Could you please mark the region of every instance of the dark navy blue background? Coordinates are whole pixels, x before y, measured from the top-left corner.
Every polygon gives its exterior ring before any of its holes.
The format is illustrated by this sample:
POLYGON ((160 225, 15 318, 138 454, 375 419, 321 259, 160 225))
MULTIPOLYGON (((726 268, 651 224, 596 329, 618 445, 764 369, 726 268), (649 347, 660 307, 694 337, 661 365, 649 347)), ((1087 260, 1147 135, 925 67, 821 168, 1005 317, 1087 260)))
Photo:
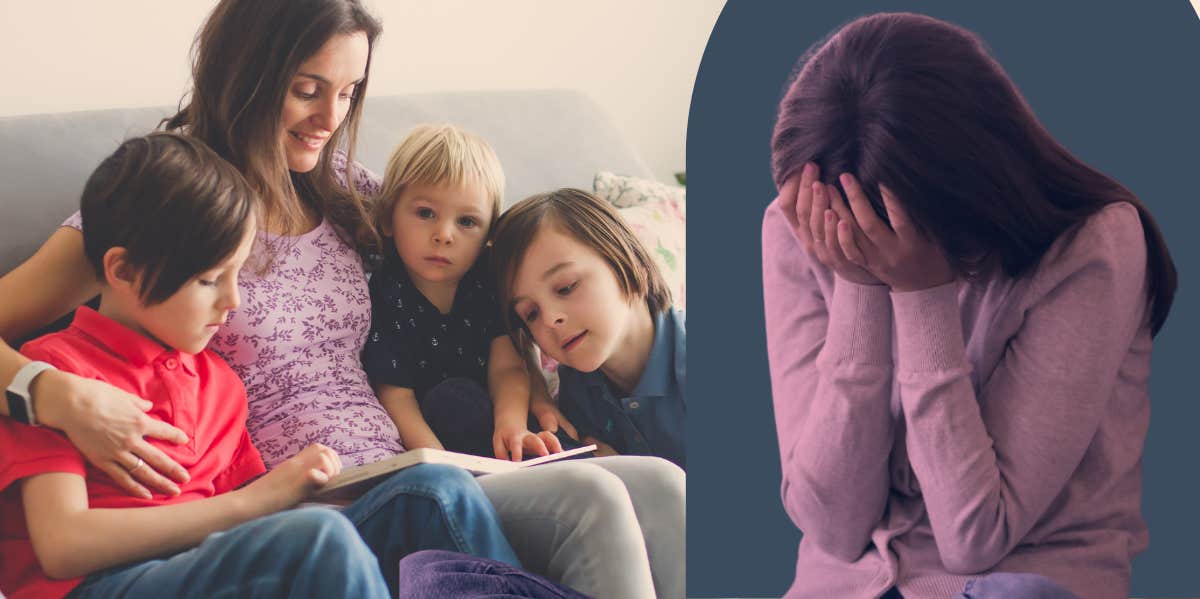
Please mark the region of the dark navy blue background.
POLYGON ((760 232, 762 211, 775 195, 769 168, 769 142, 782 87, 798 56, 826 33, 853 17, 891 9, 920 12, 957 23, 980 34, 1051 133, 1082 159, 1125 184, 1147 204, 1161 225, 1181 277, 1173 311, 1154 347, 1151 384, 1152 418, 1146 447, 1143 511, 1151 531, 1150 548, 1134 561, 1134 596, 1196 596, 1200 591, 1200 451, 1196 442, 1200 408, 1196 282, 1200 275, 1200 25, 1187 0, 1138 3, 1070 3, 921 1, 899 2, 866 1, 770 3, 733 0, 726 6, 711 35, 696 81, 690 113, 687 147, 690 210, 689 349, 688 595, 695 597, 779 597, 792 582, 799 533, 781 508, 779 460, 770 397, 761 297, 760 232))

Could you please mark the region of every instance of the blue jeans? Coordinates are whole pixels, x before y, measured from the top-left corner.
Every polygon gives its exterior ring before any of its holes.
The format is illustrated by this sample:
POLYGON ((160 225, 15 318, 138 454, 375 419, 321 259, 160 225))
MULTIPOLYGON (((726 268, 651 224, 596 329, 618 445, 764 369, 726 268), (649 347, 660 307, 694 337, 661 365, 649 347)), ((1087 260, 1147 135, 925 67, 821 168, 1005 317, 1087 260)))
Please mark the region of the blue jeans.
POLYGON ((93 574, 68 596, 72 599, 123 597, 205 597, 215 599, 291 597, 296 598, 347 597, 389 598, 389 590, 368 548, 347 519, 336 511, 322 508, 305 508, 270 515, 209 536, 197 547, 166 558, 154 559, 93 574))
POLYGON ((394 597, 397 591, 398 563, 403 556, 424 549, 440 549, 460 552, 496 560, 517 567, 522 565, 503 533, 496 511, 473 476, 462 468, 437 464, 421 464, 398 472, 366 493, 342 512, 356 527, 363 540, 378 559, 380 568, 394 597))
POLYGON ((151 560, 94 574, 71 595, 72 599, 90 597, 373 597, 397 596, 398 561, 406 554, 423 549, 445 549, 482 556, 519 567, 519 561, 503 534, 495 511, 472 476, 462 469, 441 465, 425 464, 399 471, 340 512, 325 508, 304 508, 261 518, 210 536, 199 546, 167 558, 151 560))

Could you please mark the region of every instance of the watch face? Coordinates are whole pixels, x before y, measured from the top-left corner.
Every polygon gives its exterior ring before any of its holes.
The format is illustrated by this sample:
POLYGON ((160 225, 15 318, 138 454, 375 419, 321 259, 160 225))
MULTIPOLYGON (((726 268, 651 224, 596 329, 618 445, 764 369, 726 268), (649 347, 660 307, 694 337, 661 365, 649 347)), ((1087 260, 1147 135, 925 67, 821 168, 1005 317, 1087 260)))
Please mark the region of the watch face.
POLYGON ((6 390, 6 394, 10 417, 19 422, 26 424, 30 424, 28 399, 23 396, 12 391, 6 390))

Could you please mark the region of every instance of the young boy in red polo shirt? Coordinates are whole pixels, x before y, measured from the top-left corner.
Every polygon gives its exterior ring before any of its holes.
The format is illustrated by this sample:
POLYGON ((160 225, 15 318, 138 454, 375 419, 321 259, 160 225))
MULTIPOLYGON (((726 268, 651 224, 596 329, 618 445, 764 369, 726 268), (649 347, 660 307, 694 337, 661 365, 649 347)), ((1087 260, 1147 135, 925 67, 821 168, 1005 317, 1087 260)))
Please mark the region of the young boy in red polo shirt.
MULTIPOLYGON (((334 451, 314 444, 254 482, 237 488, 265 471, 246 430, 245 388, 232 370, 205 346, 230 311, 238 306, 237 277, 255 236, 254 194, 236 170, 200 142, 175 134, 158 133, 127 141, 94 172, 83 191, 84 249, 104 286, 98 311, 81 306, 69 328, 26 343, 21 352, 35 361, 33 369, 53 367, 100 380, 155 403, 149 415, 182 429, 189 436, 185 444, 151 442, 189 472, 177 495, 129 496, 105 473, 88 464, 63 434, 0 417, 0 587, 9 597, 212 596, 390 596, 374 556, 349 520, 333 509, 311 508, 284 512, 340 470, 334 451)), ((139 460, 129 471, 146 466, 139 460)))

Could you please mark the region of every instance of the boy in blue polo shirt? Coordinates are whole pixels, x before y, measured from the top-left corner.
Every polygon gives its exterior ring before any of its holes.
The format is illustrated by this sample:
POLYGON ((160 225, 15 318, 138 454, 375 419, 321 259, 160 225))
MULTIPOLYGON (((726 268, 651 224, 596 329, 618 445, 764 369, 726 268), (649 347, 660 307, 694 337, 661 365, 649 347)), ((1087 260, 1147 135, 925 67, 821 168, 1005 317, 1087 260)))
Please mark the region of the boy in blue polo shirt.
POLYGON ((686 336, 684 315, 671 307, 670 291, 649 254, 612 206, 589 193, 569 188, 531 197, 510 208, 496 224, 493 240, 494 271, 498 276, 498 292, 512 334, 521 348, 535 344, 560 363, 559 407, 586 443, 594 442, 617 453, 660 456, 684 468, 686 459, 684 441, 686 336))

